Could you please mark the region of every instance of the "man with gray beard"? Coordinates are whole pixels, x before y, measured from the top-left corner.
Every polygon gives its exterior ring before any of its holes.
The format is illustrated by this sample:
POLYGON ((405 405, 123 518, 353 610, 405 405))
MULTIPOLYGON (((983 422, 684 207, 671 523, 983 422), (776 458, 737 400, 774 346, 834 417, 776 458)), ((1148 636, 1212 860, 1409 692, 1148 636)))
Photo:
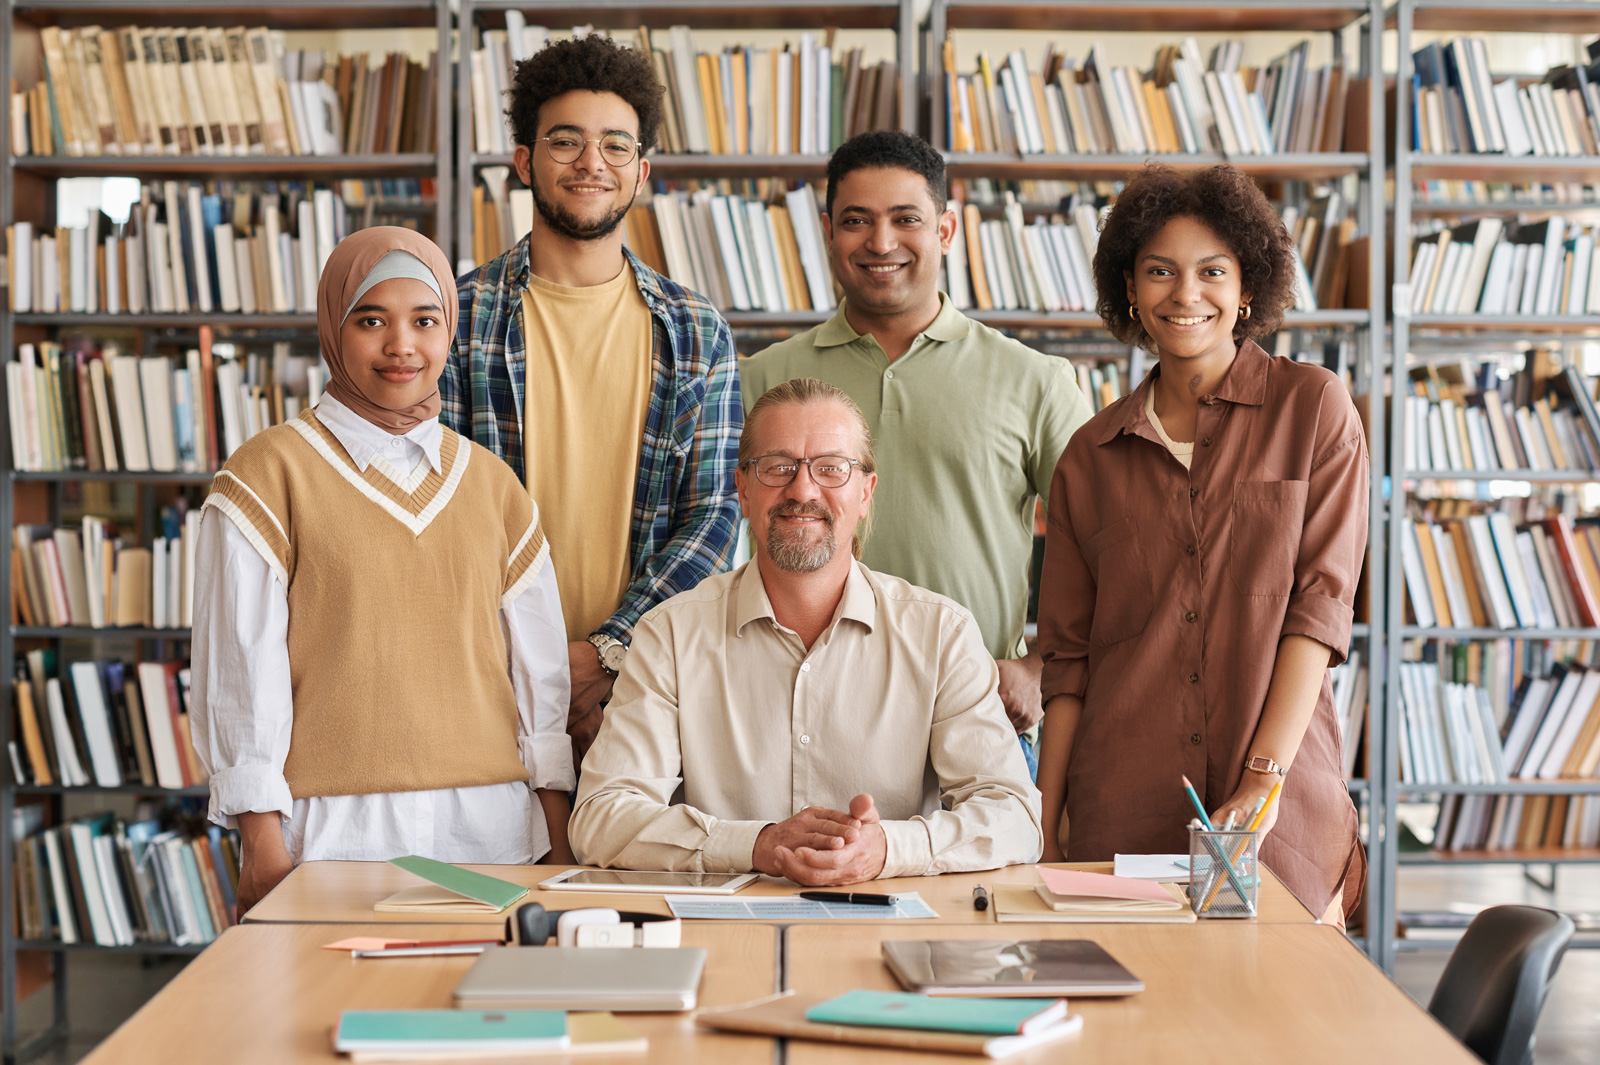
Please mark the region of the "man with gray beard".
POLYGON ((950 599, 869 569, 857 560, 877 478, 870 435, 860 409, 842 390, 813 379, 796 379, 773 387, 750 407, 740 439, 735 485, 755 543, 754 560, 660 604, 642 617, 596 740, 584 762, 569 833, 576 856, 584 864, 637 869, 767 873, 810 886, 837 886, 878 878, 985 869, 1036 860, 1041 851, 1038 799, 997 691, 997 670, 968 611, 950 599))

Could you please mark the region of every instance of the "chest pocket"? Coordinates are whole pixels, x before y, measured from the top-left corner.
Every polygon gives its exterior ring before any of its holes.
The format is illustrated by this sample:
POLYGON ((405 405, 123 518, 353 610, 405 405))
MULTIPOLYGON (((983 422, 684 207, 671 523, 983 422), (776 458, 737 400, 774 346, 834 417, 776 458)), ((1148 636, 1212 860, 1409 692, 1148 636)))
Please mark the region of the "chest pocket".
POLYGON ((1123 519, 1104 528, 1084 544, 1085 559, 1094 575, 1097 589, 1090 641, 1094 645, 1109 645, 1129 639, 1144 632, 1153 608, 1150 574, 1135 524, 1131 519, 1123 519))
POLYGON ((1231 513, 1229 553, 1226 563, 1230 579, 1238 592, 1251 596, 1288 596, 1292 590, 1295 566, 1298 557, 1308 490, 1308 481, 1285 480, 1281 481, 1241 481, 1236 484, 1231 513))

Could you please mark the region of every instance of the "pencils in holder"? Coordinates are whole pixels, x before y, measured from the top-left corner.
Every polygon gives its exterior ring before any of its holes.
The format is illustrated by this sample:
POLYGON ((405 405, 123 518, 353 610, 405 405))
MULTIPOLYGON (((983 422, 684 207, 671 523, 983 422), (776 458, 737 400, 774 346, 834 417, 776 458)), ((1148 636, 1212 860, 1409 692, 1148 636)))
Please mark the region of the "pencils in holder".
MULTIPOLYGON (((1282 781, 1276 782, 1266 799, 1258 804, 1255 814, 1246 830, 1251 833, 1257 832, 1273 802, 1278 798, 1282 788, 1282 781)), ((1243 854, 1247 844, 1242 843, 1235 850, 1231 859, 1226 859, 1226 872, 1237 890, 1243 895, 1233 865, 1243 854)), ((1210 908, 1221 888, 1221 879, 1213 877, 1212 885, 1199 910, 1204 911, 1210 908)))

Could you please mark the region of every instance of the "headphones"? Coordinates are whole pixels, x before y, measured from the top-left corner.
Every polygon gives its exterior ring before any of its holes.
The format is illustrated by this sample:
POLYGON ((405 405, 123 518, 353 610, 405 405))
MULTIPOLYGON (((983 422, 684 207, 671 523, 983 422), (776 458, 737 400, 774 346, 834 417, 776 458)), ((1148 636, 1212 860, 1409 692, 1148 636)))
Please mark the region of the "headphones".
POLYGON ((621 912, 609 908, 597 907, 568 910, 547 910, 538 902, 523 904, 507 919, 505 939, 508 945, 527 946, 544 946, 553 935, 559 947, 660 948, 675 948, 681 945, 682 921, 670 915, 637 912, 621 912))

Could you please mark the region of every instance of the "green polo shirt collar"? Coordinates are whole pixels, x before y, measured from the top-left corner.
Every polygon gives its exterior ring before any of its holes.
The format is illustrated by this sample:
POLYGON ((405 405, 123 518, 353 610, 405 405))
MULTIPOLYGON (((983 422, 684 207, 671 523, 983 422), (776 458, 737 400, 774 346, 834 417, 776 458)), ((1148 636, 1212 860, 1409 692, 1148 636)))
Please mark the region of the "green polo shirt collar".
MULTIPOLYGON (((920 336, 943 343, 965 339, 970 331, 970 320, 959 310, 954 307, 945 293, 939 292, 940 311, 920 336)), ((853 343, 863 337, 849 323, 845 311, 846 303, 842 299, 835 315, 818 329, 814 341, 816 347, 834 347, 853 343)))

